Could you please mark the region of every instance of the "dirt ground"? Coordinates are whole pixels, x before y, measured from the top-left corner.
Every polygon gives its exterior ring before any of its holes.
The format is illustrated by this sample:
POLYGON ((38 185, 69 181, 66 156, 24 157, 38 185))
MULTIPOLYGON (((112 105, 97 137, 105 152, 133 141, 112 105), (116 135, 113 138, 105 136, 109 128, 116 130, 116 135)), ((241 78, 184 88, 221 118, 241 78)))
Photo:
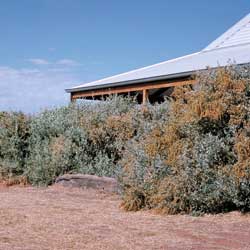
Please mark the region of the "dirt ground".
POLYGON ((242 215, 236 212, 223 215, 194 217, 184 215, 172 216, 155 215, 149 212, 125 212, 119 209, 120 200, 118 196, 101 193, 92 190, 68 189, 60 187, 41 188, 25 187, 14 187, 8 188, 0 186, 0 250, 31 250, 46 249, 50 250, 81 249, 97 250, 102 249, 115 249, 119 250, 128 249, 134 250, 141 249, 192 250, 209 250, 213 249, 222 250, 250 250, 250 215, 242 215))

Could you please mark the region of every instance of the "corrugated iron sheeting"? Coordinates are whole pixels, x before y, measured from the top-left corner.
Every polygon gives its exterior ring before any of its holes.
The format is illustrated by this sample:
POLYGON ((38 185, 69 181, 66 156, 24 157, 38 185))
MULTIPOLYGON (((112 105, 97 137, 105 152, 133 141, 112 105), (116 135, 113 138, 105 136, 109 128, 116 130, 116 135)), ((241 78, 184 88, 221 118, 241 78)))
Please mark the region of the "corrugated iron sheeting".
POLYGON ((65 90, 68 92, 72 92, 82 90, 96 89, 100 88, 120 85, 124 84, 134 83, 142 79, 148 79, 156 77, 160 77, 169 76, 177 74, 181 74, 187 72, 195 72, 210 67, 212 68, 220 66, 225 66, 229 64, 244 64, 250 62, 250 13, 220 37, 213 42, 203 50, 199 52, 167 61, 121 74, 84 84, 65 90))

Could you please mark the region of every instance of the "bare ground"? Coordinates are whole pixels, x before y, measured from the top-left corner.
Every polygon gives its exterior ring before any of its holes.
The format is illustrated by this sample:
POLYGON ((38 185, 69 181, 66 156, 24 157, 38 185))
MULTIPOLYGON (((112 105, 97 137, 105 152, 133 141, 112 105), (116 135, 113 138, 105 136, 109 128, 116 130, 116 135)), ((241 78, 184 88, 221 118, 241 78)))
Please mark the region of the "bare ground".
POLYGON ((250 215, 242 215, 236 212, 223 215, 208 215, 201 217, 193 217, 184 215, 170 216, 155 215, 149 212, 125 212, 119 209, 120 200, 118 196, 102 194, 92 190, 66 189, 61 187, 39 188, 25 187, 27 188, 16 187, 8 188, 0 187, 0 250, 31 250, 46 249, 50 250, 81 249, 95 250, 104 249, 129 249, 133 250, 142 249, 191 250, 246 250, 250 249, 250 215))

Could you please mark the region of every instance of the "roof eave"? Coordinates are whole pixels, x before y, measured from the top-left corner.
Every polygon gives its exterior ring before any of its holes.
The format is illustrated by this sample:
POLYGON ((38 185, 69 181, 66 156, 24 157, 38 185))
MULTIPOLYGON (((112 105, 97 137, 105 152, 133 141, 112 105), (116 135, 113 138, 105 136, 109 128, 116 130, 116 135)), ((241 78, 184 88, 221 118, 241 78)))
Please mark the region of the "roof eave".
POLYGON ((99 89, 116 87, 125 86, 133 84, 137 84, 151 82, 155 81, 168 80, 192 76, 196 71, 190 71, 188 72, 178 73, 174 74, 158 76, 154 77, 144 78, 126 81, 111 83, 100 85, 91 86, 83 87, 78 87, 64 90, 68 93, 70 93, 82 91, 95 90, 99 89))

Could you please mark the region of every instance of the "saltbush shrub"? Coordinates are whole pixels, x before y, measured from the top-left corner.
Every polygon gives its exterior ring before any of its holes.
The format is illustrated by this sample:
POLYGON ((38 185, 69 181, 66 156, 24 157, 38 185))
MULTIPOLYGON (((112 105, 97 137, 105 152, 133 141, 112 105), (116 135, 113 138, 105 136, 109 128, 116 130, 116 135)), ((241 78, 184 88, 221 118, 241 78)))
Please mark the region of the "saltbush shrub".
POLYGON ((44 111, 31 117, 25 115, 21 113, 0 113, 0 168, 1 178, 10 178, 14 176, 26 177, 30 183, 36 185, 48 185, 53 183, 58 176, 67 173, 80 173, 114 177, 118 179, 123 189, 122 196, 123 200, 122 205, 125 210, 134 211, 142 209, 153 209, 170 214, 181 213, 190 213, 195 214, 224 212, 233 210, 250 211, 250 84, 250 66, 240 67, 231 66, 215 70, 208 70, 200 74, 197 78, 198 85, 176 87, 170 97, 161 104, 142 106, 138 105, 133 99, 114 96, 106 101, 94 102, 84 101, 60 108, 44 111))
POLYGON ((187 86, 176 88, 172 96, 173 100, 169 104, 169 116, 167 121, 159 124, 138 140, 133 140, 131 148, 135 150, 126 149, 122 161, 123 166, 122 181, 124 185, 124 194, 123 207, 128 210, 138 210, 144 208, 152 208, 172 214, 177 213, 192 213, 196 214, 207 212, 211 213, 228 211, 236 209, 244 211, 249 211, 250 157, 249 130, 250 106, 249 89, 250 74, 249 67, 230 67, 212 71, 208 71, 198 77, 199 85, 195 87, 187 86))
POLYGON ((57 109, 45 111, 33 118, 30 124, 30 129, 29 148, 30 154, 26 164, 26 174, 31 183, 38 184, 49 184, 53 183, 56 177, 65 173, 76 173, 93 174, 103 176, 116 176, 118 171, 116 164, 120 159, 122 151, 125 146, 126 141, 133 136, 133 125, 130 118, 127 114, 132 109, 135 104, 132 100, 115 97, 107 102, 87 103, 84 102, 74 105, 57 109))
POLYGON ((28 140, 30 133, 29 129, 30 119, 29 117, 20 112, 13 112, 9 113, 5 112, 0 112, 0 178, 8 178, 12 176, 21 175, 24 173, 25 163, 29 153, 28 148, 28 140))

